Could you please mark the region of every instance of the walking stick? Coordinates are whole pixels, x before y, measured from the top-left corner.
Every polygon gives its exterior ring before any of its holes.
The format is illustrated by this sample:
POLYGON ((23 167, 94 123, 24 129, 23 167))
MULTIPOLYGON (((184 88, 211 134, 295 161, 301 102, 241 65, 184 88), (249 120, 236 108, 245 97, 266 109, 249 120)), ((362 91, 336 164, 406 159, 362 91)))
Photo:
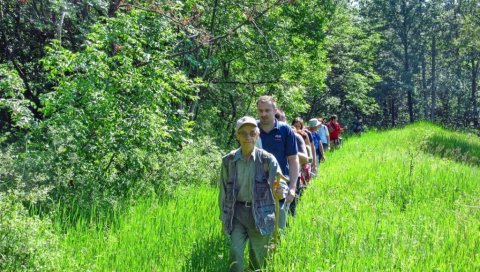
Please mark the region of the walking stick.
POLYGON ((280 180, 282 179, 288 182, 288 180, 282 173, 278 172, 276 176, 276 179, 273 186, 275 193, 274 192, 275 206, 275 221, 273 237, 273 249, 274 253, 277 247, 279 232, 279 211, 280 213, 279 200, 281 200, 277 197, 276 192, 278 188, 280 185, 280 180))

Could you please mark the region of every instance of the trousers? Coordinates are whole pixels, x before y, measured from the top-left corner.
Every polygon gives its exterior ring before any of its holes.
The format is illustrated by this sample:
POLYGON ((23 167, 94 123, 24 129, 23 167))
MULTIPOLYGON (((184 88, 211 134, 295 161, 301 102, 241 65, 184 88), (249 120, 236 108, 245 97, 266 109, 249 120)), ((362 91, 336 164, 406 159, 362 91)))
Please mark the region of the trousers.
POLYGON ((244 271, 244 252, 246 244, 248 241, 249 255, 249 268, 255 271, 260 270, 264 267, 266 259, 268 255, 268 248, 272 238, 272 235, 261 235, 259 231, 256 228, 251 207, 245 207, 245 205, 236 204, 235 206, 233 222, 233 230, 230 236, 230 248, 229 271, 242 272, 244 271))

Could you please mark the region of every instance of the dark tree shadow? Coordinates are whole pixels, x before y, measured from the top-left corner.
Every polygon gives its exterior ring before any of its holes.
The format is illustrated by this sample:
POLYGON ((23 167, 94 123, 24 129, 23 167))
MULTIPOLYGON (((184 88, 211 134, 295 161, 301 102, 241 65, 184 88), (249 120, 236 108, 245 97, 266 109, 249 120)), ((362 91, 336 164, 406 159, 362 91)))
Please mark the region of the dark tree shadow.
POLYGON ((476 136, 471 136, 476 138, 475 139, 469 140, 459 138, 454 135, 441 135, 435 134, 425 140, 425 142, 421 145, 421 148, 424 152, 429 153, 442 158, 446 158, 457 161, 457 162, 468 163, 473 165, 480 166, 480 142, 476 136))
POLYGON ((219 271, 228 271, 228 244, 224 236, 219 235, 217 236, 209 237, 196 242, 190 254, 190 256, 185 262, 182 268, 182 271, 189 272, 206 271, 210 272, 219 271))

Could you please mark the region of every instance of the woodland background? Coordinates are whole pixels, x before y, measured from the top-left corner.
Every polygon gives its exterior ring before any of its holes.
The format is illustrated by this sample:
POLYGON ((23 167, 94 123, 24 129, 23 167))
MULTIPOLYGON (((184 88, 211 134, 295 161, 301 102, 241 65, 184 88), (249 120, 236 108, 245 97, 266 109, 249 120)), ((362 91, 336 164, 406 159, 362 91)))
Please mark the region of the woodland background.
POLYGON ((362 118, 366 129, 383 129, 402 126, 420 119, 479 134, 478 83, 480 52, 480 2, 476 0, 388 0, 335 1, 331 0, 200 1, 46 0, 0 0, 0 191, 2 239, 0 269, 8 269, 21 262, 26 268, 47 266, 52 256, 44 249, 55 245, 49 219, 57 210, 67 211, 69 223, 92 214, 92 206, 106 214, 143 196, 154 194, 169 197, 177 185, 215 183, 220 155, 236 145, 233 136, 233 121, 246 114, 255 115, 255 100, 262 94, 274 95, 290 120, 297 116, 308 118, 338 114, 341 123, 348 127, 355 118, 362 118))

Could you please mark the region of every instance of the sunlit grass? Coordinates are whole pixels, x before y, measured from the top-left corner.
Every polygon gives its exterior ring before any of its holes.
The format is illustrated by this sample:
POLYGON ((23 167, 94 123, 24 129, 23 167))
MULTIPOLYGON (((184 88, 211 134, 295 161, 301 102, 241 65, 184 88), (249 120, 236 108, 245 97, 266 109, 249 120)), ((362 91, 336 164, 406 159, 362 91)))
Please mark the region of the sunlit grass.
MULTIPOLYGON (((402 129, 379 133, 373 132, 348 139, 343 148, 328 156, 327 162, 321 167, 320 174, 303 196, 295 218, 291 221, 275 257, 268 267, 269 271, 392 271, 480 271, 480 170, 474 158, 480 154, 480 141, 476 136, 453 133, 429 124, 421 123, 402 129), (443 150, 448 149, 460 150, 448 154, 437 152, 432 144, 444 146, 443 150), (468 151, 469 160, 464 158, 468 151)), ((61 241, 65 256, 59 270, 92 271, 226 271, 228 256, 227 242, 221 231, 216 188, 206 187, 181 189, 173 199, 160 201, 156 198, 144 200, 126 210, 100 220, 79 220, 76 227, 67 227, 61 241)))
POLYGON ((193 271, 224 271, 227 264, 224 258, 229 257, 223 255, 226 244, 225 239, 222 234, 218 218, 217 192, 213 189, 208 187, 186 188, 179 190, 176 197, 165 202, 161 202, 154 198, 142 201, 112 220, 116 221, 107 228, 102 227, 105 222, 78 222, 77 227, 71 229, 65 234, 63 243, 66 251, 62 270, 123 271, 178 271, 182 270, 193 271))
MULTIPOLYGON (((449 135, 449 132, 428 124, 417 124, 402 130, 396 130, 383 133, 369 133, 359 138, 350 138, 341 150, 334 153, 323 167, 320 177, 304 196, 297 215, 284 239, 273 264, 274 270, 287 271, 321 271, 325 270, 348 271, 376 271, 385 270, 414 271, 478 271, 480 267, 480 173, 479 168, 461 164, 460 160, 439 158, 421 150, 421 144, 436 135, 449 135)), ((474 142, 478 148, 478 138, 474 142)))

